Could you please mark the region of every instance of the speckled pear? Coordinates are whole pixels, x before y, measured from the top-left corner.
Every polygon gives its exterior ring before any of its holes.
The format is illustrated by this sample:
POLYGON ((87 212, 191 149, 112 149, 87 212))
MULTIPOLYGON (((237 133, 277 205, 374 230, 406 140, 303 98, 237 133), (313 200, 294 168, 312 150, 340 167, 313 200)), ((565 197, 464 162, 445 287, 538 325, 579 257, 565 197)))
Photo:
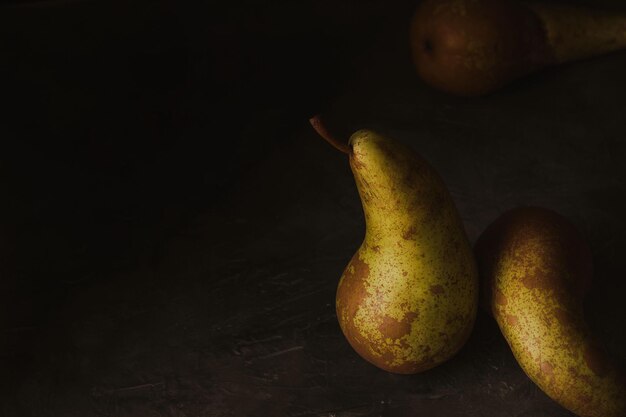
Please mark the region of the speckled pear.
POLYGON ((497 322, 515 357, 524 371, 546 394, 569 410, 582 417, 626 417, 626 380, 611 361, 586 323, 583 313, 583 299, 590 287, 593 269, 590 249, 574 227, 563 217, 548 209, 527 207, 515 209, 505 213, 487 228, 477 241, 475 248, 485 301, 497 322))
POLYGON ((425 371, 451 358, 465 343, 473 327, 477 309, 478 293, 477 270, 473 254, 460 217, 445 184, 432 167, 409 147, 371 131, 362 130, 353 134, 350 140, 349 161, 362 202, 366 225, 364 241, 347 266, 340 280, 336 296, 336 310, 340 326, 350 344, 363 358, 382 369, 395 373, 408 374, 425 371))

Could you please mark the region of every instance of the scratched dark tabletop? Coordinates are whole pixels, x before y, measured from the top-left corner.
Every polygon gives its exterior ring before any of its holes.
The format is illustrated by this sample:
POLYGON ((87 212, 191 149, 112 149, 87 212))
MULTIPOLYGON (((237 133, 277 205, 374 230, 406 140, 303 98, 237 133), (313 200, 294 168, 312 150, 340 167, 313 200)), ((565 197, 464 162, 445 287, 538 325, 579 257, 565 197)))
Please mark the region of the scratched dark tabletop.
POLYGON ((586 303, 586 316, 622 367, 626 365, 626 286, 624 260, 626 245, 626 52, 543 71, 484 98, 459 99, 432 90, 415 77, 409 58, 406 29, 413 2, 356 1, 271 3, 250 0, 220 9, 170 4, 80 1, 26 3, 1 10, 2 28, 13 40, 1 50, 10 66, 11 109, 2 125, 2 143, 1 275, 0 416, 252 417, 256 416, 379 417, 564 417, 572 415, 543 394, 521 371, 493 319, 480 311, 472 336, 460 353, 445 364, 422 374, 406 376, 383 372, 358 357, 342 336, 335 317, 334 296, 340 274, 364 236, 361 206, 346 158, 317 137, 306 121, 313 112, 323 110, 329 123, 342 135, 367 126, 409 144, 431 162, 445 180, 461 214, 471 241, 504 210, 521 205, 540 205, 557 210, 571 219, 591 243, 595 264, 595 283, 586 303))

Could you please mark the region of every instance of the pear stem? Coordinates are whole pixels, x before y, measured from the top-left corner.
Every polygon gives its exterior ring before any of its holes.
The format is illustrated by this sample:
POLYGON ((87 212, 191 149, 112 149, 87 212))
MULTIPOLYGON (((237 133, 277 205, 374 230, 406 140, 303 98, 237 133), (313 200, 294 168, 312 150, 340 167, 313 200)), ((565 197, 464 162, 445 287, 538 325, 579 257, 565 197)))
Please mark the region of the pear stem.
POLYGON ((331 145, 338 150, 346 154, 350 154, 350 147, 344 142, 339 140, 328 131, 326 127, 323 123, 321 119, 320 115, 316 115, 309 119, 310 123, 316 132, 331 145))

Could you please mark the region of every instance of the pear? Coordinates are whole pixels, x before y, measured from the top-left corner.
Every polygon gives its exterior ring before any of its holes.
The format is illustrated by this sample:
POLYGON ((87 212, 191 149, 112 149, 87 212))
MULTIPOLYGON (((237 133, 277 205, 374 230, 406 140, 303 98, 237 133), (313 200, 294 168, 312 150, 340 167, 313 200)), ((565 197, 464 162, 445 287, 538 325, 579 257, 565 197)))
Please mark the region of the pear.
POLYGON ((450 93, 468 96, 485 94, 493 91, 515 79, 548 66, 585 58, 614 51, 626 47, 626 15, 587 9, 582 7, 552 4, 518 3, 512 0, 424 0, 418 7, 412 19, 410 34, 412 55, 418 73, 424 81, 435 87, 450 93))
POLYGON ((597 338, 586 323, 583 312, 583 300, 590 287, 593 272, 591 252, 587 244, 569 221, 557 213, 544 208, 529 207, 514 209, 504 214, 488 227, 478 239, 475 248, 484 297, 515 357, 526 374, 550 397, 567 409, 582 417, 626 417, 626 380, 613 363, 597 338))
MULTIPOLYGON (((442 179, 429 164, 409 147, 370 130, 359 130, 351 136, 347 148, 332 140, 336 147, 348 151, 350 164, 362 202, 366 227, 364 240, 346 267, 340 279, 336 295, 336 312, 342 332, 356 352, 374 365, 389 372, 409 374, 425 371, 451 358, 465 343, 473 327, 477 310, 478 296, 477 271, 472 251, 457 209, 442 179)), ((326 135, 317 120, 311 120, 320 134, 326 135)))

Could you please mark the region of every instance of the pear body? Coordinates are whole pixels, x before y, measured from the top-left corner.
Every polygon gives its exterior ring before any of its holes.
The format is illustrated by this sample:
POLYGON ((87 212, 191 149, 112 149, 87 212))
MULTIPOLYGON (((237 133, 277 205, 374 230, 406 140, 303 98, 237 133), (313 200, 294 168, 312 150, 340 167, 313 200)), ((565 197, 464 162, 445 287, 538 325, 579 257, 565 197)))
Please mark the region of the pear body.
POLYGON ((473 255, 460 218, 453 202, 441 178, 427 162, 408 147, 370 131, 363 130, 355 133, 351 138, 350 164, 362 202, 366 224, 366 231, 364 241, 347 266, 339 282, 336 299, 336 307, 339 323, 348 341, 361 356, 373 364, 390 372, 408 374, 427 370, 449 359, 463 346, 473 327, 477 308, 478 294, 477 271, 473 255))
POLYGON ((546 394, 566 408, 582 417, 615 417, 626 416, 626 381, 615 367, 586 323, 583 312, 583 299, 590 286, 593 268, 590 249, 572 225, 563 217, 548 209, 528 207, 515 209, 504 214, 487 228, 477 241, 475 248, 484 297, 515 357, 524 371, 546 394))
POLYGON ((549 4, 527 4, 510 0, 426 0, 420 3, 412 20, 410 33, 412 56, 418 73, 423 80, 437 88, 453 94, 469 96, 489 93, 520 77, 547 66, 589 57, 617 50, 626 47, 626 15, 586 9, 580 7, 549 4))

